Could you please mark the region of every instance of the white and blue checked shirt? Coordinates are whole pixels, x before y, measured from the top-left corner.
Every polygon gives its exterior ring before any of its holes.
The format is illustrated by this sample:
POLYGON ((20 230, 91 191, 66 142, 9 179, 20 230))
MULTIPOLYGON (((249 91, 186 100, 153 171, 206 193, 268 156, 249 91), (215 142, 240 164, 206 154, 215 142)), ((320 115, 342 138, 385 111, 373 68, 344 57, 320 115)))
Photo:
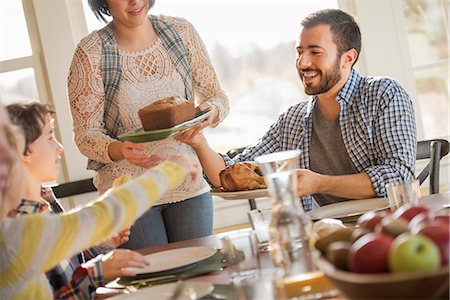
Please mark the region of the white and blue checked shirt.
MULTIPOLYGON (((358 172, 366 172, 369 176, 377 196, 381 197, 385 196, 385 185, 392 179, 408 180, 414 178, 415 163, 417 146, 416 127, 412 102, 404 89, 394 80, 384 77, 369 77, 360 75, 353 69, 351 75, 336 98, 341 108, 339 119, 343 141, 349 156, 358 172)), ((300 149, 299 168, 309 169, 309 152, 311 140, 312 124, 312 110, 317 100, 317 96, 313 96, 307 101, 302 102, 289 108, 286 112, 280 115, 278 119, 255 145, 248 147, 239 155, 232 159, 223 154, 226 165, 241 161, 253 161, 255 157, 263 154, 296 149, 300 149)), ((303 206, 306 211, 312 209, 313 200, 311 196, 301 198, 303 206)))

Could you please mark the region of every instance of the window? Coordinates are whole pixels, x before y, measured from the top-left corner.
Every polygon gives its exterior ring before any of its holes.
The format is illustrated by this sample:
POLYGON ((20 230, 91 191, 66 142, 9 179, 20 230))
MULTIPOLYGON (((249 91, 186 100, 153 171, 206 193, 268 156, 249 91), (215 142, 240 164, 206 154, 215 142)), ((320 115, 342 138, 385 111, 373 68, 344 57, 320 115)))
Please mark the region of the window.
POLYGON ((0 15, 2 20, 1 33, 1 37, 0 60, 3 61, 22 57, 31 56, 32 52, 27 26, 21 1, 0 1, 0 15))
POLYGON ((6 99, 1 101, 2 104, 6 105, 13 102, 29 102, 33 100, 39 99, 36 85, 34 69, 32 68, 25 68, 12 71, 8 72, 0 73, 0 89, 1 99, 6 99))
MULTIPOLYGON (((37 35, 31 36, 37 32, 35 26, 31 25, 33 18, 25 19, 25 11, 31 9, 30 2, 26 6, 20 1, 0 1, 0 17, 2 21, 0 28, 0 67, 0 102, 4 105, 14 102, 27 102, 36 101, 41 98, 46 99, 45 95, 39 95, 38 85, 45 86, 43 76, 41 63, 38 55, 39 51, 38 44, 36 41, 33 48, 31 38, 37 41, 37 35), (28 29, 33 28, 33 30, 28 29)), ((41 88, 41 93, 45 94, 45 88, 41 88)))
MULTIPOLYGON (((157 1, 150 13, 183 17, 193 24, 205 43, 220 79, 221 85, 228 92, 231 108, 229 116, 217 128, 207 129, 205 133, 211 146, 216 150, 221 152, 255 143, 276 119, 278 115, 292 105, 307 97, 303 93, 303 89, 295 68, 295 43, 300 31, 300 21, 311 12, 327 7, 337 9, 337 0, 317 1, 228 1, 213 0, 209 1, 157 1)), ((104 26, 100 21, 96 21, 87 4, 84 5, 89 31, 104 26)))
POLYGON ((441 137, 448 137, 449 133, 449 122, 450 116, 449 109, 450 105, 449 94, 450 87, 449 78, 449 27, 448 16, 446 6, 447 1, 443 0, 435 0, 431 1, 423 0, 412 1, 404 0, 403 5, 407 35, 416 86, 417 96, 417 101, 416 105, 419 109, 419 115, 424 128, 424 134, 426 139, 441 137))

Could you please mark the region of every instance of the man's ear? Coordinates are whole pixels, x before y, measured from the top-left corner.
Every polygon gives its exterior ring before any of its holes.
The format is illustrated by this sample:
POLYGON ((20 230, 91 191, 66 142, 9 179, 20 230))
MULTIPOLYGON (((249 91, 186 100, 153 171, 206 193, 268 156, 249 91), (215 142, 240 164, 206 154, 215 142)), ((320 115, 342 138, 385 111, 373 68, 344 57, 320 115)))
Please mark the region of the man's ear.
POLYGON ((358 56, 358 52, 353 48, 348 50, 343 53, 341 59, 342 67, 345 68, 351 68, 356 60, 358 56))

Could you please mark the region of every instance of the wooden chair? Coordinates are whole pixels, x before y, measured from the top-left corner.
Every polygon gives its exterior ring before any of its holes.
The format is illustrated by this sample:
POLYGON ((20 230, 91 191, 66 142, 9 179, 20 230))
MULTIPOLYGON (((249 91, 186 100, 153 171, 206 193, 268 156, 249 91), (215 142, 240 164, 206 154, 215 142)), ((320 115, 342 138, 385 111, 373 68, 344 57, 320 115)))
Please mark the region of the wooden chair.
POLYGON ((429 162, 419 174, 417 177, 421 185, 429 176, 429 193, 434 194, 439 193, 439 182, 440 160, 449 153, 449 141, 442 139, 433 139, 429 140, 418 141, 416 160, 420 160, 425 159, 429 159, 429 162))

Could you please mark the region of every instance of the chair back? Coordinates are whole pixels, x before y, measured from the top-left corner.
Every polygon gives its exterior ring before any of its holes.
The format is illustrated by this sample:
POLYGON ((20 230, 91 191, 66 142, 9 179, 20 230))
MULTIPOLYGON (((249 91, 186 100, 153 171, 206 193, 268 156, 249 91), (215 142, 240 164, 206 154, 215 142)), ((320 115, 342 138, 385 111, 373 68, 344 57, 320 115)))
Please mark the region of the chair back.
POLYGON ((93 178, 88 178, 90 179, 87 179, 60 184, 56 186, 52 187, 54 193, 57 198, 62 198, 97 191, 97 189, 94 185, 93 182, 93 178))
POLYGON ((449 151, 449 142, 444 139, 433 139, 429 140, 418 141, 416 160, 420 160, 425 159, 429 159, 429 162, 419 174, 417 177, 421 185, 429 176, 429 193, 432 194, 439 193, 439 181, 440 161, 443 157, 447 155, 449 151))

